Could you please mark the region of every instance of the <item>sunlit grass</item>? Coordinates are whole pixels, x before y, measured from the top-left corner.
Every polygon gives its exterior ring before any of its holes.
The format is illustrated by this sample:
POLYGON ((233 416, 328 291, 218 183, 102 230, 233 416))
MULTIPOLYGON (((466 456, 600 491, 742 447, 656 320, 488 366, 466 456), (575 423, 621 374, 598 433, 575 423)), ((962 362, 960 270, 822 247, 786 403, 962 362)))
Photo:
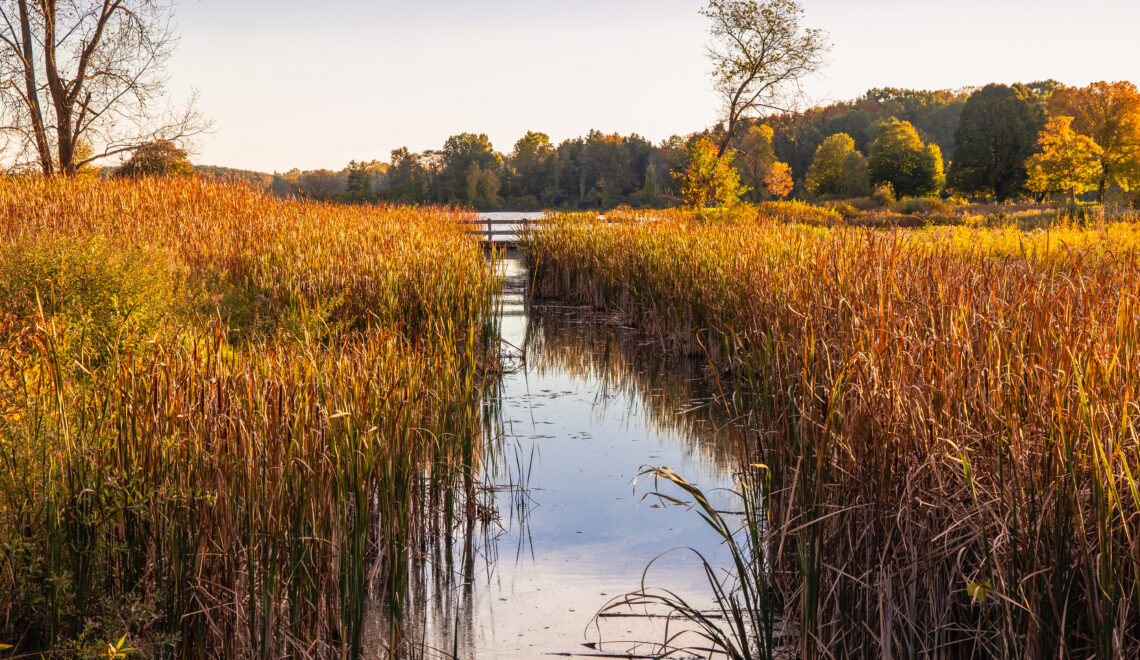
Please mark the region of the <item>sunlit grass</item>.
POLYGON ((340 206, 281 200, 244 188, 189 181, 143 182, 0 180, 0 484, 0 640, 22 650, 92 654, 122 636, 145 653, 234 657, 359 655, 366 600, 380 598, 399 619, 415 544, 448 533, 469 506, 482 450, 479 413, 482 382, 496 368, 488 352, 496 281, 481 248, 455 222, 462 214, 448 210, 340 206))
POLYGON ((1140 440, 1137 435, 1140 322, 1139 226, 1114 222, 1023 231, 1010 227, 958 226, 886 231, 795 224, 795 219, 746 208, 699 218, 676 212, 654 212, 650 218, 611 214, 609 222, 573 215, 555 217, 524 241, 536 293, 586 303, 618 313, 668 352, 704 355, 727 383, 721 399, 756 430, 754 462, 768 465, 772 482, 766 505, 752 510, 767 517, 761 554, 772 559, 764 579, 779 596, 779 613, 798 634, 801 655, 1078 656, 1117 657, 1140 645, 1140 568, 1135 521, 1140 520, 1140 440))

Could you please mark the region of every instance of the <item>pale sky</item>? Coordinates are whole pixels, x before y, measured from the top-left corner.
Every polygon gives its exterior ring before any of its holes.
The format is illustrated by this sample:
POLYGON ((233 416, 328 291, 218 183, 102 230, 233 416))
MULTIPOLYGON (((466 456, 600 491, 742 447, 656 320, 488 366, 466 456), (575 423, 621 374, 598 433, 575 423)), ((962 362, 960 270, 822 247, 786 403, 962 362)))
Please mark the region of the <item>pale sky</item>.
MULTIPOLYGON (((168 70, 173 100, 197 87, 201 109, 215 121, 215 132, 199 140, 194 162, 262 170, 341 168, 350 160, 388 159, 391 149, 406 145, 415 152, 440 147, 448 136, 462 132, 487 133, 498 151, 507 152, 528 129, 546 132, 556 142, 596 130, 638 134, 655 141, 715 124, 719 106, 710 88, 706 20, 698 14, 701 0, 467 0, 179 0, 176 17, 181 43, 168 70)), ((806 25, 827 30, 834 45, 828 65, 806 88, 818 102, 856 98, 869 88, 887 86, 932 89, 1055 78, 1069 85, 1102 80, 1140 80, 1140 3, 1136 0, 908 0, 803 0, 806 25)))

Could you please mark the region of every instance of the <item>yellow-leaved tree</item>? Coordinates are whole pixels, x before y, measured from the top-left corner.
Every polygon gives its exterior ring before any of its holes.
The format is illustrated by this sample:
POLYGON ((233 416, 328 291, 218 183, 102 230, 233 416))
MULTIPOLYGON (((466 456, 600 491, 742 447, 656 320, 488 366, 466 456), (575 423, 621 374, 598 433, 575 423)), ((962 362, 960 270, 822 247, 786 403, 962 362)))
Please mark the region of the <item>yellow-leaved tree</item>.
POLYGON ((715 205, 727 207, 737 204, 741 195, 749 191, 747 187, 741 184, 737 170, 730 165, 736 153, 730 150, 719 156, 717 146, 706 138, 701 138, 689 146, 689 164, 684 172, 673 174, 681 183, 681 197, 686 208, 699 209, 715 205))
POLYGON ((1093 139, 1075 132, 1072 128, 1073 117, 1058 116, 1051 119, 1040 133, 1037 145, 1038 152, 1029 158, 1026 165, 1029 174, 1027 188, 1038 194, 1066 193, 1073 201, 1077 195, 1097 188, 1103 171, 1101 160, 1102 150, 1093 139))

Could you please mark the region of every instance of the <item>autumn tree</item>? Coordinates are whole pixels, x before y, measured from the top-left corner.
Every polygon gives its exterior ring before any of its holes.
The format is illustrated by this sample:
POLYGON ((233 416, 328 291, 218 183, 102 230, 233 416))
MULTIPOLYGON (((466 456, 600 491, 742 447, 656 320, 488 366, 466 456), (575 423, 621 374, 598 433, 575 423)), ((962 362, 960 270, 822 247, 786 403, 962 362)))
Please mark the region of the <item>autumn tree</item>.
POLYGON ((1020 85, 1011 86, 991 84, 971 95, 965 105, 955 137, 957 148, 949 177, 952 186, 961 192, 992 194, 1001 202, 1024 191, 1027 176, 1025 161, 1034 151, 1038 135, 1045 123, 1044 108, 1036 95, 1027 87, 1020 85))
POLYGON ((1140 150, 1140 94, 1135 85, 1129 82, 1097 82, 1083 88, 1064 87, 1053 92, 1049 101, 1049 108, 1054 116, 1067 116, 1073 118, 1072 127, 1075 131, 1091 138, 1100 148, 1101 171, 1096 186, 1099 201, 1103 202, 1107 186, 1116 182, 1121 173, 1127 169, 1140 150))
POLYGON ((872 146, 868 165, 871 182, 878 185, 889 183, 897 194, 905 196, 926 196, 933 195, 940 191, 945 183, 941 151, 936 144, 923 144, 917 132, 909 122, 902 122, 893 118, 885 122, 872 146))
POLYGON ((753 124, 747 131, 742 133, 738 142, 734 164, 741 176, 743 183, 750 187, 753 201, 759 201, 759 193, 766 188, 765 180, 772 165, 777 161, 772 144, 773 130, 770 126, 753 124))
POLYGON ((191 176, 195 174, 195 170, 189 161, 186 152, 171 141, 157 141, 139 146, 127 161, 115 171, 116 176, 134 178, 191 176))
POLYGON ((791 169, 788 164, 781 162, 775 162, 770 167, 764 179, 764 183, 768 193, 777 199, 783 199, 792 193, 794 186, 791 169))
POLYGON ((842 188, 844 197, 862 197, 870 194, 871 190, 867 159, 858 151, 853 150, 847 154, 842 163, 842 188))
POLYGON ((171 3, 161 0, 0 0, 0 125, 0 129, 10 140, 7 154, 15 158, 17 167, 34 167, 47 176, 58 173, 73 177, 82 167, 100 159, 133 151, 143 145, 179 141, 208 128, 191 104, 177 114, 159 106, 165 94, 164 68, 176 44, 171 21, 171 3), (92 151, 79 157, 76 147, 85 142, 92 151))
POLYGON ((1051 119, 1040 133, 1037 153, 1030 157, 1027 163, 1029 189, 1039 194, 1066 193, 1070 200, 1075 200, 1077 195, 1096 188, 1103 179, 1103 151, 1094 140, 1073 130, 1073 117, 1058 116, 1051 119))
POLYGON ((725 130, 718 147, 717 156, 725 156, 741 119, 756 111, 788 111, 801 96, 801 81, 822 67, 829 46, 824 32, 802 26, 803 8, 794 0, 710 0, 701 13, 710 20, 712 41, 709 52, 713 65, 714 88, 722 100, 725 117, 725 130))
POLYGON ((835 197, 851 193, 848 189, 855 185, 849 184, 847 175, 858 176, 855 172, 846 172, 845 168, 852 168, 854 163, 848 163, 849 156, 856 153, 861 161, 863 156, 856 151, 853 138, 844 132, 829 136, 817 149, 812 164, 807 173, 806 184, 808 190, 821 197, 835 197))
POLYGON ((346 188, 346 173, 333 171, 326 169, 319 169, 301 173, 296 181, 301 193, 310 198, 320 200, 327 200, 344 192, 346 188))
POLYGON ((731 151, 721 156, 716 145, 708 139, 698 139, 689 146, 689 163, 684 172, 674 174, 680 180, 681 198, 686 208, 699 209, 714 205, 727 206, 735 205, 739 199, 747 190, 740 182, 738 173, 731 164, 734 155, 731 151))

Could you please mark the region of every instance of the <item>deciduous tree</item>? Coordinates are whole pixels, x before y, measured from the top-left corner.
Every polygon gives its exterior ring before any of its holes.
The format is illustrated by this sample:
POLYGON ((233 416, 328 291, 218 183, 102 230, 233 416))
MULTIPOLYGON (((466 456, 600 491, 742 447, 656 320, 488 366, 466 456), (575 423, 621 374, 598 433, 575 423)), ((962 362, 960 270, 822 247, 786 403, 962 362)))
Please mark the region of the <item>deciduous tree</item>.
POLYGON ((544 133, 529 131, 517 141, 507 161, 510 174, 510 194, 522 197, 530 197, 537 201, 544 197, 551 173, 554 149, 548 136, 544 133))
POLYGON ((850 154, 857 153, 853 139, 844 132, 829 136, 817 149, 812 164, 807 173, 806 184, 809 191, 821 197, 832 197, 846 194, 845 175, 845 165, 850 154))
POLYGON ((877 184, 890 183, 896 193, 903 196, 929 196, 937 193, 945 184, 941 151, 936 144, 924 145, 913 126, 908 122, 902 122, 892 118, 886 122, 872 146, 869 161, 869 172, 872 183, 877 184))
POLYGON ((186 152, 170 141, 156 141, 138 147, 124 164, 115 171, 116 176, 133 178, 150 177, 162 177, 191 176, 195 174, 193 166, 188 160, 186 152))
POLYGON ((1025 167, 1026 159, 1033 153, 1038 135, 1045 123, 1045 113, 1039 98, 1027 88, 1021 85, 1011 86, 992 84, 972 94, 966 103, 955 137, 957 148, 950 174, 950 184, 960 192, 993 194, 999 202, 1023 192, 1027 175, 1025 167))
POLYGON ((1140 150, 1140 93, 1135 85, 1129 82, 1097 82, 1083 88, 1064 87, 1053 92, 1049 101, 1049 108, 1054 115, 1072 117, 1072 128, 1077 132, 1092 138, 1100 148, 1101 171, 1096 186, 1099 201, 1103 202, 1105 192, 1109 184, 1116 182, 1121 172, 1127 169, 1140 150))
POLYGON ((730 151, 722 156, 718 151, 717 146, 707 139, 701 139, 692 143, 689 148, 689 164, 683 173, 674 174, 680 179, 681 195, 684 205, 689 208, 698 209, 714 205, 729 206, 736 204, 746 189, 740 182, 738 172, 731 165, 734 154, 730 151))
POLYGON ((778 199, 782 199, 791 194, 794 188, 794 183, 790 166, 782 162, 775 162, 770 167, 764 179, 764 183, 769 194, 778 199))
POLYGON ((1102 150, 1092 138, 1078 133, 1072 129, 1073 117, 1059 116, 1051 119, 1041 133, 1037 144, 1039 152, 1030 157, 1027 163, 1029 189, 1040 194, 1067 193, 1071 201, 1075 199, 1076 195, 1095 189, 1103 176, 1102 150))
POLYGON ((134 151, 142 145, 180 141, 209 127, 191 104, 176 114, 159 105, 165 93, 163 69, 176 43, 171 22, 171 3, 163 0, 0 0, 0 115, 0 131, 13 139, 7 155, 15 159, 15 167, 32 166, 47 174, 75 175, 81 167, 105 157, 134 151), (79 159, 76 148, 83 141, 93 150, 79 159))
POLYGON ((722 157, 727 151, 741 119, 756 110, 788 111, 800 96, 802 80, 820 69, 829 46, 824 32, 802 26, 803 8, 794 0, 710 0, 701 13, 711 21, 710 31, 713 39, 709 52, 713 65, 714 86, 723 103, 725 118, 725 132, 719 143, 717 154, 722 157))
POLYGON ((869 195, 871 191, 867 160, 860 152, 852 150, 845 156, 842 166, 842 178, 843 194, 847 197, 860 197, 869 195))
POLYGON ((752 201, 759 201, 759 194, 765 189, 765 179, 771 167, 777 160, 772 145, 773 129, 766 125, 757 125, 753 124, 746 132, 742 132, 738 147, 735 151, 736 157, 734 164, 737 168, 745 185, 752 189, 750 194, 754 196, 752 201))

